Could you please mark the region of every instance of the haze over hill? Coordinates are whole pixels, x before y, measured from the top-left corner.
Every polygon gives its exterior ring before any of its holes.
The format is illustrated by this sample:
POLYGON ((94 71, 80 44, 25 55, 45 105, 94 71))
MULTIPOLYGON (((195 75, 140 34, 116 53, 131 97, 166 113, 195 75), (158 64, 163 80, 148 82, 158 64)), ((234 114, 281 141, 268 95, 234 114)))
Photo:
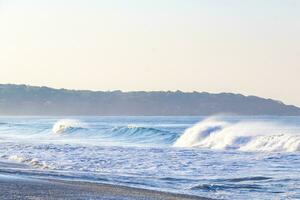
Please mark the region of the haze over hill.
POLYGON ((133 92, 111 91, 107 92, 99 91, 55 89, 47 87, 39 87, 23 85, 4 84, 0 84, 0 114, 3 115, 210 115, 224 113, 242 115, 300 115, 300 108, 290 105, 286 105, 279 101, 252 96, 246 96, 239 94, 226 93, 212 94, 204 92, 200 93, 199 92, 185 93, 180 91, 174 92, 133 92))

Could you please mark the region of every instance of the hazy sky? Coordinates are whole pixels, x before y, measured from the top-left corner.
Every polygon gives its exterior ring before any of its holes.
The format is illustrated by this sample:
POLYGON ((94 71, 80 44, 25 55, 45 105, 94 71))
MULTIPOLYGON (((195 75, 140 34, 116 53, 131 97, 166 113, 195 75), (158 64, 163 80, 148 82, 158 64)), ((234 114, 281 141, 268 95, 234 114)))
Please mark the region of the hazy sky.
POLYGON ((294 0, 155 0, 17 0, 0 0, 0 83, 22 83, 34 85, 45 85, 58 88, 90 89, 97 90, 171 90, 221 92, 232 92, 278 99, 288 104, 300 105, 300 1, 294 0))

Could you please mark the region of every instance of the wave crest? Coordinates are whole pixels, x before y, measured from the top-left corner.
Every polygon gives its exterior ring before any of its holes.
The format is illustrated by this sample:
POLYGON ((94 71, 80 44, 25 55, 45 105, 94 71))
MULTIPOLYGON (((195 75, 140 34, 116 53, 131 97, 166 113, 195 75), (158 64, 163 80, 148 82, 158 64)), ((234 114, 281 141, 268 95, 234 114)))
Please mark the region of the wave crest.
POLYGON ((300 151, 300 134, 289 132, 292 128, 273 123, 263 122, 242 122, 230 123, 211 118, 201 122, 186 130, 173 145, 175 147, 192 147, 229 150, 230 149, 245 151, 285 151, 289 152, 300 151))
POLYGON ((88 126, 84 123, 78 120, 70 119, 62 119, 64 120, 60 120, 53 125, 52 132, 58 134, 62 134, 67 132, 71 132, 75 131, 79 129, 86 129, 87 127, 88 126))
POLYGON ((121 141, 125 143, 141 145, 145 144, 156 145, 165 145, 169 144, 170 145, 174 143, 178 137, 178 134, 170 132, 166 130, 162 130, 148 127, 142 127, 134 125, 130 125, 126 126, 116 127, 106 132, 105 135, 106 136, 113 140, 117 141, 121 141))

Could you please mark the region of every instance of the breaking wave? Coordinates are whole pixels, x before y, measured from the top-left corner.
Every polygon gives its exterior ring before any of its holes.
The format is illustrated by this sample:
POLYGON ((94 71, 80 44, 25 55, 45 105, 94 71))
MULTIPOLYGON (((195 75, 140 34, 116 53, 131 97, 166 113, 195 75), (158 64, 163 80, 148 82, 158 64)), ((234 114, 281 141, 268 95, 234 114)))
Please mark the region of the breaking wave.
POLYGON ((293 128, 274 123, 262 122, 255 122, 251 121, 247 122, 243 121, 241 122, 231 123, 213 118, 209 118, 201 122, 186 130, 173 145, 175 147, 191 147, 213 149, 251 151, 284 151, 291 152, 300 151, 300 134, 293 132, 293 128))
POLYGON ((183 132, 173 132, 167 129, 161 129, 150 127, 146 127, 135 125, 130 125, 101 128, 89 126, 85 123, 78 120, 68 119, 64 119, 56 122, 52 128, 52 132, 59 135, 65 135, 63 139, 67 139, 69 135, 74 139, 78 137, 79 141, 87 139, 94 139, 89 141, 99 144, 105 144, 114 145, 149 146, 153 147, 162 146, 167 146, 189 148, 218 149, 223 150, 255 151, 278 152, 293 152, 300 151, 300 135, 299 128, 292 127, 274 122, 258 121, 248 121, 230 122, 217 118, 208 118, 189 128, 183 132), (77 134, 70 134, 75 132, 77 134))
POLYGON ((87 127, 87 125, 78 120, 70 119, 64 119, 57 122, 53 125, 52 132, 57 134, 61 134, 69 132, 74 132, 74 131, 82 129, 86 129, 87 127))

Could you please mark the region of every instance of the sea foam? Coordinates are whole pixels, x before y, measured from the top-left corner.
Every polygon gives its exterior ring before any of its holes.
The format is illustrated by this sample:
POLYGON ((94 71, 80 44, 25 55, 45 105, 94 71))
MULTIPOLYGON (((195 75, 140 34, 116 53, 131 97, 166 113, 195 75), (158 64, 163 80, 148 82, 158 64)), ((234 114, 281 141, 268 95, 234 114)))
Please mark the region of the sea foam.
POLYGON ((300 134, 292 132, 293 128, 278 124, 275 123, 254 121, 244 121, 233 123, 226 122, 215 118, 210 118, 203 121, 186 130, 177 140, 173 145, 175 147, 188 147, 212 149, 230 150, 253 151, 285 151, 289 152, 300 151, 300 134))
POLYGON ((60 134, 65 133, 69 131, 73 131, 79 129, 86 129, 87 127, 88 126, 84 123, 78 120, 70 119, 64 119, 60 120, 53 125, 52 132, 58 134, 60 134))

